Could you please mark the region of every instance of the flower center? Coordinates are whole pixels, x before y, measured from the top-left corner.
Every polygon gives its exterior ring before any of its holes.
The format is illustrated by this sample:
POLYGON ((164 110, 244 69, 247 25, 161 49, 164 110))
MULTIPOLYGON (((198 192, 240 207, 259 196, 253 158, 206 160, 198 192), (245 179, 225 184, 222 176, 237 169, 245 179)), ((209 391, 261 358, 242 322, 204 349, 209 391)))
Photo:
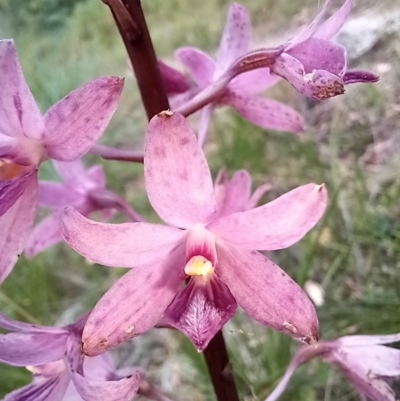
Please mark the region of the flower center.
POLYGON ((184 269, 185 273, 189 276, 208 276, 213 274, 214 272, 214 268, 212 264, 209 260, 202 256, 193 256, 188 262, 185 267, 184 269))
POLYGON ((0 180, 8 181, 13 179, 20 175, 25 169, 26 171, 26 166, 23 166, 15 163, 11 161, 5 160, 0 159, 0 180))

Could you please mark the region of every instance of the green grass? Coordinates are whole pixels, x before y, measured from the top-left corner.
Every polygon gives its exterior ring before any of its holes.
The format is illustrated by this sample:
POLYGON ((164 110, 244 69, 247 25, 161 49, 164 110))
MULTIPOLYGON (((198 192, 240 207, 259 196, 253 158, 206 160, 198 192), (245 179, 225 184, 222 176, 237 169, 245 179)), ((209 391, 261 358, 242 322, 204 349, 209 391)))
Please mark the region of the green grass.
MULTIPOLYGON (((299 185, 310 182, 325 183, 330 195, 329 207, 322 221, 298 244, 289 249, 273 253, 274 260, 302 285, 309 279, 320 283, 325 291, 325 303, 318 310, 323 338, 330 338, 353 333, 387 333, 400 331, 400 181, 398 157, 391 154, 376 165, 365 164, 362 157, 372 142, 395 138, 399 126, 393 118, 393 106, 398 98, 394 84, 398 82, 399 70, 395 68, 376 85, 355 86, 340 98, 320 103, 306 101, 285 83, 272 91, 273 96, 303 112, 309 124, 308 132, 302 136, 265 131, 246 122, 232 110, 219 110, 214 117, 206 152, 214 177, 222 166, 233 172, 244 167, 252 174, 254 188, 267 181, 274 187, 262 200, 268 201, 299 185)), ((100 75, 127 76, 122 102, 103 139, 104 143, 138 149, 142 146, 146 121, 134 80, 129 70, 125 50, 108 9, 100 0, 79 1, 75 8, 62 11, 66 16, 60 19, 58 7, 38 9, 33 16, 11 6, 0 3, 1 36, 15 38, 25 76, 43 112, 71 90, 100 75), (23 21, 23 30, 12 22, 23 21)), ((21 258, 13 272, 0 289, 0 310, 17 319, 48 324, 68 320, 67 310, 76 314, 94 305, 99 298, 123 272, 90 264, 63 244, 45 252, 32 261, 21 258)), ((240 313, 225 329, 237 385, 244 400, 263 400, 275 387, 284 371, 296 346, 289 338, 262 327, 240 313)), ((194 13, 192 3, 181 0, 153 0, 143 3, 155 45, 159 56, 170 58, 175 47, 190 45, 214 51, 218 45, 229 1, 204 0, 194 13)), ((168 365, 179 379, 172 389, 177 398, 193 401, 213 400, 204 359, 178 334, 178 347, 167 337, 163 361, 152 364, 151 347, 143 345, 142 355, 135 361, 155 370, 154 378, 161 382, 168 365)), ((357 399, 355 392, 339 373, 316 360, 297 372, 282 400, 312 401, 316 400, 349 401, 357 399)), ((291 1, 254 0, 246 2, 256 24, 256 38, 285 32, 285 27, 299 25, 290 19, 303 8, 311 19, 318 6, 317 1, 305 0, 294 7, 291 1)), ((142 166, 104 161, 109 186, 125 196, 136 209, 151 219, 156 218, 145 195, 142 166)), ((30 380, 30 374, 25 370, 0 365, 0 397, 30 380)), ((378 51, 369 53, 364 66, 373 69, 386 58, 392 43, 382 43, 378 51)), ((51 165, 45 165, 41 171, 41 178, 55 178, 51 165)), ((104 163, 99 158, 88 157, 88 162, 104 163)))

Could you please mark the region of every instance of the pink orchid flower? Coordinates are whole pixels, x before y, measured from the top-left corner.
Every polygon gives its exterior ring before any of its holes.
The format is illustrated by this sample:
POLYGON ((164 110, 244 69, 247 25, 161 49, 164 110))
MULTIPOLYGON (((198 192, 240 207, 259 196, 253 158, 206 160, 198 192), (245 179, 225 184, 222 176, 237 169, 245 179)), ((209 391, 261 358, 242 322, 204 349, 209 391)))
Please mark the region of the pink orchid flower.
POLYGON ((114 210, 118 210, 125 214, 134 221, 143 221, 142 217, 135 212, 120 196, 111 191, 106 189, 105 174, 102 166, 98 165, 92 167, 86 171, 82 161, 78 160, 72 162, 64 162, 54 161, 54 165, 57 171, 63 180, 63 183, 47 181, 39 181, 39 205, 53 210, 53 213, 36 226, 32 232, 26 244, 25 253, 27 257, 31 258, 51 246, 52 246, 64 240, 60 229, 60 213, 68 206, 72 206, 83 215, 87 216, 96 211, 102 211, 102 215, 106 220, 111 216, 114 210))
MULTIPOLYGON (((259 93, 273 86, 279 81, 279 77, 271 74, 269 68, 262 68, 243 73, 231 81, 226 88, 222 96, 221 95, 212 103, 204 107, 201 112, 200 123, 198 133, 200 143, 204 143, 204 138, 214 107, 227 105, 232 107, 246 119, 255 124, 268 129, 298 133, 305 131, 305 121, 299 113, 287 106, 274 100, 259 96, 259 93)), ((245 8, 238 4, 232 4, 229 10, 225 27, 215 61, 199 49, 187 47, 178 49, 175 54, 189 72, 199 91, 204 89, 220 78, 231 66, 236 60, 250 52, 251 48, 251 23, 249 14, 245 8)))
POLYGON ((74 324, 63 327, 50 327, 34 325, 11 320, 0 312, 0 327, 11 332, 7 334, 0 334, 0 362, 15 366, 26 366, 33 374, 32 383, 5 396, 4 401, 68 401, 69 394, 74 401, 83 399, 87 401, 106 399, 112 401, 130 401, 137 391, 141 380, 141 375, 137 370, 129 372, 129 377, 100 377, 92 377, 104 371, 102 360, 86 361, 91 358, 83 358, 81 351, 81 334, 87 315, 83 317, 74 324))
POLYGON ((361 395, 375 401, 398 401, 397 397, 386 381, 389 378, 400 377, 400 350, 382 345, 400 341, 400 333, 388 335, 363 335, 345 336, 333 341, 321 341, 313 345, 307 345, 302 347, 297 351, 280 383, 265 401, 276 401, 286 388, 293 374, 299 366, 313 358, 320 356, 326 362, 338 367, 350 382, 351 381, 361 395))
POLYGON ((253 209, 220 217, 214 188, 205 156, 191 128, 181 115, 164 111, 151 120, 146 137, 144 163, 146 188, 150 202, 158 214, 168 225, 144 223, 106 224, 88 220, 72 208, 68 208, 62 218, 62 232, 67 243, 78 252, 93 261, 107 266, 135 267, 121 278, 101 299, 89 317, 83 333, 83 344, 85 355, 97 355, 149 330, 162 319, 170 325, 177 328, 188 336, 199 350, 203 350, 214 335, 234 314, 238 304, 258 322, 306 342, 313 342, 318 336, 318 321, 314 307, 303 291, 286 273, 256 250, 274 250, 286 248, 298 241, 317 223, 326 208, 327 194, 325 187, 313 184, 298 187, 270 203, 253 209))
POLYGON ((326 0, 324 6, 311 24, 299 34, 285 44, 283 53, 279 56, 271 67, 271 71, 284 78, 296 88, 299 92, 308 97, 318 100, 324 100, 344 93, 344 85, 358 83, 369 83, 378 81, 378 77, 370 72, 358 70, 348 70, 346 49, 341 45, 332 41, 345 22, 351 10, 351 0, 345 0, 342 6, 329 18, 325 20, 326 15, 333 0, 326 0))
POLYGON ((35 216, 37 205, 37 194, 38 188, 37 171, 40 164, 48 159, 63 161, 70 161, 78 159, 88 151, 104 131, 117 107, 124 81, 116 77, 105 77, 96 79, 74 91, 50 108, 43 117, 24 79, 13 40, 1 40, 0 45, 0 86, 2 90, 0 96, 0 224, 1 228, 0 241, 0 283, 8 276, 24 246, 35 216))

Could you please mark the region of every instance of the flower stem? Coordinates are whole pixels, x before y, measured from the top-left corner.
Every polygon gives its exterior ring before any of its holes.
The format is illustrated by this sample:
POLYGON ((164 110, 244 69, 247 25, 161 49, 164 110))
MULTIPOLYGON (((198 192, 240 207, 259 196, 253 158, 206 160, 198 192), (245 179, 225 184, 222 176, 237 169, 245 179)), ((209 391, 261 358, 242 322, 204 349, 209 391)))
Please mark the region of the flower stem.
POLYGON ((105 145, 95 144, 90 151, 90 153, 101 156, 102 158, 110 160, 125 161, 140 163, 143 163, 144 157, 143 152, 139 151, 132 151, 124 149, 119 149, 111 147, 105 145))
POLYGON ((221 329, 214 337, 204 351, 205 358, 213 384, 218 401, 239 401, 235 383, 232 373, 232 369, 229 360, 224 338, 221 329))
POLYGON ((111 9, 113 15, 120 33, 124 42, 137 80, 143 103, 145 109, 149 120, 155 115, 164 110, 169 109, 169 104, 159 69, 157 60, 142 9, 140 0, 103 0, 111 9))

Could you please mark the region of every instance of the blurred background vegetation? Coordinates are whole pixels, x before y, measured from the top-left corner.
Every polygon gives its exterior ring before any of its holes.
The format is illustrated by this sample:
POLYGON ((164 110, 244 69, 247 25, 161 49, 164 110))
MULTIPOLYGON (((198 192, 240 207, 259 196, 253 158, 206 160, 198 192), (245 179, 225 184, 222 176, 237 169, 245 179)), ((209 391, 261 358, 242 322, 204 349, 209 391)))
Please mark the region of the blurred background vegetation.
MULTIPOLYGON (((268 201, 296 186, 313 181, 326 183, 330 193, 330 204, 323 221, 296 246, 269 255, 303 286, 315 284, 323 296, 318 308, 322 334, 326 339, 353 333, 391 333, 400 331, 400 176, 399 172, 400 74, 399 10, 394 0, 357 1, 351 19, 339 39, 348 46, 350 67, 367 68, 381 75, 381 81, 374 85, 349 86, 345 95, 328 101, 316 102, 305 99, 283 81, 267 95, 284 101, 303 113, 308 123, 308 132, 300 136, 262 130, 245 121, 231 110, 219 110, 215 115, 206 151, 214 176, 223 165, 231 172, 241 168, 247 168, 254 178, 254 187, 267 181, 274 187, 264 200, 268 201)), ((15 38, 25 76, 43 112, 74 88, 100 75, 126 76, 126 83, 122 102, 102 141, 122 148, 141 149, 146 120, 123 46, 108 8, 99 0, 0 0, 0 38, 15 38)), ((11 275, 0 289, 0 310, 17 319, 44 324, 65 324, 95 303, 124 271, 91 265, 62 244, 41 254, 32 261, 21 259, 11 275)), ((202 357, 181 335, 158 330, 137 339, 117 352, 119 360, 144 366, 155 381, 177 399, 193 401, 214 400, 202 357)), ((239 312, 225 330, 232 355, 237 382, 244 400, 262 400, 272 391, 285 369, 296 346, 290 339, 258 325, 239 312)), ((142 0, 158 55, 173 64, 173 50, 180 46, 196 46, 212 52, 217 48, 229 4, 227 0, 203 0, 194 12, 193 3, 182 0, 142 0)), ((258 44, 278 44, 297 27, 310 21, 321 6, 319 0, 243 0, 242 4, 250 10, 254 24, 254 41, 258 44)), ((316 360, 299 369, 282 400, 311 401, 315 400, 348 401, 359 399, 354 390, 337 371, 316 360)), ((154 215, 145 195, 141 166, 102 160, 88 156, 87 163, 100 162, 105 165, 109 186, 125 196, 138 211, 153 219, 154 215)), ((27 370, 0 366, 0 396, 28 382, 31 376, 27 370)), ((41 169, 42 178, 57 179, 50 163, 41 169)))

